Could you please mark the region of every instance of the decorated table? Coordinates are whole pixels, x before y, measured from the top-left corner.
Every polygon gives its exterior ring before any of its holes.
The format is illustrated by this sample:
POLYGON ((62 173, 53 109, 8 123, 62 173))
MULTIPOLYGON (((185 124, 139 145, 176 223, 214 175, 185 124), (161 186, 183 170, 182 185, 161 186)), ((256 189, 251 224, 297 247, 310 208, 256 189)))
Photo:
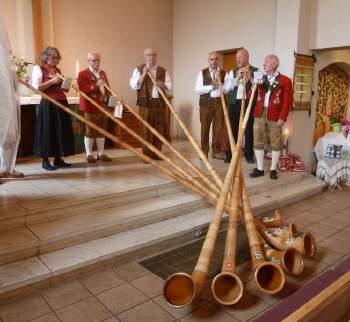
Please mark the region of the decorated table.
POLYGON ((350 186, 350 135, 346 138, 342 132, 330 132, 319 139, 314 149, 314 151, 318 160, 317 167, 316 176, 326 182, 331 189, 336 188, 341 183, 350 186))

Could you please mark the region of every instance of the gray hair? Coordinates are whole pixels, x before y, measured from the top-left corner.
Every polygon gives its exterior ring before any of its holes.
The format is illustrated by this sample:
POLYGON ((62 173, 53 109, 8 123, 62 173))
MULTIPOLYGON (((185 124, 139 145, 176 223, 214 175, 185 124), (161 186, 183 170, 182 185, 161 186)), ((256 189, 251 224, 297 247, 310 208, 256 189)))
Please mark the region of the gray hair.
POLYGON ((275 63, 276 68, 278 68, 280 63, 280 61, 277 55, 273 54, 269 54, 271 55, 266 56, 266 59, 272 59, 276 62, 275 63))
POLYGON ((54 47, 47 47, 42 51, 41 56, 41 62, 42 64, 46 64, 49 58, 50 57, 55 54, 57 55, 59 60, 61 59, 61 57, 60 53, 58 49, 54 47))

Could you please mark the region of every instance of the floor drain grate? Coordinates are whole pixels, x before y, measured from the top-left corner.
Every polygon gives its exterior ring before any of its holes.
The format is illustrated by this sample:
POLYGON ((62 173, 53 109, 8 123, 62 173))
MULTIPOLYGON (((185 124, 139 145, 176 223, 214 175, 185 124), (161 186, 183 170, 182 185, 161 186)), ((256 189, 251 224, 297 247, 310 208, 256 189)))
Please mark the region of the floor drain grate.
MULTIPOLYGON (((163 279, 165 279, 170 275, 177 272, 185 272, 191 275, 195 266, 204 241, 205 236, 193 242, 188 243, 170 251, 165 252, 139 262, 142 266, 149 270, 163 279)), ((213 278, 221 269, 225 246, 226 236, 226 230, 219 233, 214 253, 209 272, 209 278, 213 278)), ((247 237, 244 229, 242 225, 239 225, 238 230, 237 253, 238 251, 237 265, 241 265, 250 259, 249 247, 247 237)))

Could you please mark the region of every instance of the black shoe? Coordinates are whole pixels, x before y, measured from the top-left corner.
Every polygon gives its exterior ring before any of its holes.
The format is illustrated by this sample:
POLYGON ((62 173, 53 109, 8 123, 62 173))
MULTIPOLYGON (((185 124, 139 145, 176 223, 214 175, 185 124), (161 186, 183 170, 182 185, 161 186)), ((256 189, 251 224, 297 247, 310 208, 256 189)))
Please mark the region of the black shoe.
POLYGON ((250 177, 255 178, 262 176, 264 176, 264 171, 262 170, 258 170, 260 169, 255 168, 251 174, 250 173, 250 177))
POLYGON ((71 164, 67 163, 61 158, 55 158, 54 163, 53 163, 56 168, 68 168, 72 166, 71 164))
POLYGON ((224 159, 224 163, 230 163, 231 162, 231 158, 227 157, 224 159))
POLYGON ((271 170, 270 173, 270 178, 276 180, 274 179, 278 179, 277 171, 275 170, 271 170))
POLYGON ((255 162, 254 157, 247 157, 245 158, 247 163, 254 164, 255 162))
POLYGON ((48 171, 53 171, 57 169, 54 165, 53 167, 49 162, 50 161, 43 161, 42 166, 42 168, 48 171))

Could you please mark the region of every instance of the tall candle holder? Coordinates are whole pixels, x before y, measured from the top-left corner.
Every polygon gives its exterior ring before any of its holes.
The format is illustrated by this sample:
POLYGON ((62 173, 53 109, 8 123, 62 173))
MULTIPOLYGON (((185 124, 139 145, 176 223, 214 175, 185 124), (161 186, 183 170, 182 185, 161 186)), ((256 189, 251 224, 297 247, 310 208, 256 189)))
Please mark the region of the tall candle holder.
POLYGON ((288 156, 288 144, 289 132, 288 128, 285 128, 284 132, 283 133, 283 152, 282 154, 286 156, 288 156))

